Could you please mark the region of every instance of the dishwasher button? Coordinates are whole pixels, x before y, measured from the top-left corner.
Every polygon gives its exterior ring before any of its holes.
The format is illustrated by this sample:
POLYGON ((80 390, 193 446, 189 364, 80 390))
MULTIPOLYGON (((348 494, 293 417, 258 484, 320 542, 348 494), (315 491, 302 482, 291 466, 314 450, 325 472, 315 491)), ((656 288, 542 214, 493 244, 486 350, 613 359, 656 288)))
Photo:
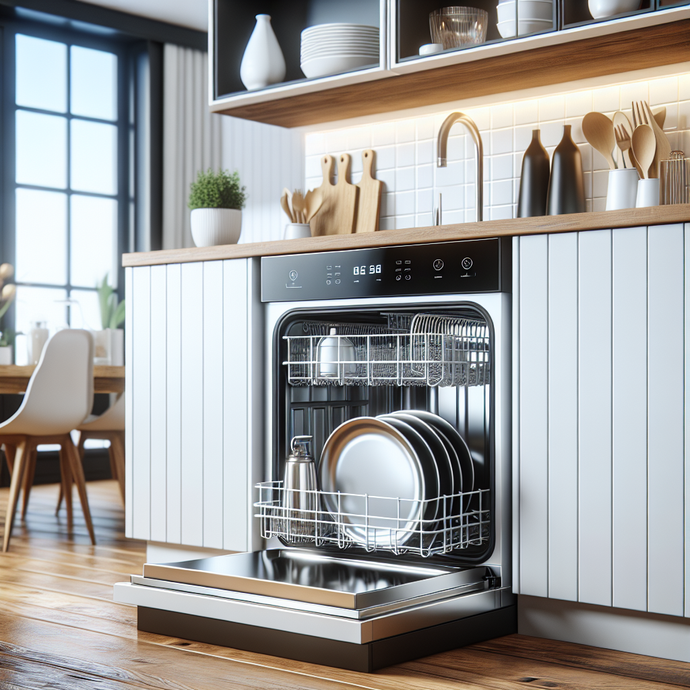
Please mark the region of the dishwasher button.
POLYGON ((441 271, 444 267, 444 261, 441 259, 435 259, 433 263, 433 268, 437 271, 441 271))
POLYGON ((293 282, 297 279, 299 274, 298 273, 296 270, 290 270, 288 276, 289 274, 289 279, 293 282))
POLYGON ((473 260, 469 257, 465 257, 462 261, 461 263, 462 267, 466 270, 469 270, 473 265, 473 260))

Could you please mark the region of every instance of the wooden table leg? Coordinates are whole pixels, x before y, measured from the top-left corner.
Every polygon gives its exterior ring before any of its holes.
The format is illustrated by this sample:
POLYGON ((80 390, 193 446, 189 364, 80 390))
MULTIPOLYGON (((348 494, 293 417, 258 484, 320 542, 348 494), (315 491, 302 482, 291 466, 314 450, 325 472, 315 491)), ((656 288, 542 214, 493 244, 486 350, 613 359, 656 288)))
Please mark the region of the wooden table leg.
POLYGON ((114 476, 117 480, 119 485, 123 506, 125 505, 125 469, 124 444, 123 433, 116 432, 111 435, 110 442, 111 443, 110 452, 111 462, 113 463, 115 471, 114 476))
POLYGON ((37 459, 37 450, 35 447, 28 455, 28 461, 27 459, 23 487, 23 497, 21 519, 25 520, 30 495, 33 484, 35 474, 37 459))
POLYGON ((16 454, 16 445, 4 444, 5 452, 5 456, 9 471, 11 476, 13 470, 15 454, 16 454))
POLYGON ((3 553, 8 551, 18 498, 28 452, 28 440, 24 440, 17 445, 14 461, 14 467, 12 475, 6 513, 4 534, 3 539, 3 553))
POLYGON ((73 516, 72 493, 72 486, 73 482, 71 468, 70 470, 71 463, 68 452, 64 446, 61 446, 60 453, 61 490, 65 501, 68 525, 68 532, 71 533, 73 529, 73 516))

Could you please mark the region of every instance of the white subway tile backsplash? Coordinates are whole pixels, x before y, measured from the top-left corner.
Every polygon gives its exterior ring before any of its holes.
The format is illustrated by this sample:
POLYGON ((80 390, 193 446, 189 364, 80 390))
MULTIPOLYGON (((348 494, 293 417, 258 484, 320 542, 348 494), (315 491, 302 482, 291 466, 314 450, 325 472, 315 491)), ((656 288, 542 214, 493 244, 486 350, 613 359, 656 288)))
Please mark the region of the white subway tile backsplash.
POLYGON ((434 162, 434 142, 430 140, 425 141, 418 141, 416 145, 416 165, 426 164, 434 162))
POLYGON ((416 137, 417 141, 420 141, 434 138, 436 134, 436 129, 433 116, 426 117, 423 117, 416 120, 416 137))
POLYGON ((415 186, 415 167, 408 167, 410 168, 398 169, 396 170, 395 181, 395 190, 399 192, 401 191, 414 190, 415 186))
POLYGON ((566 94, 565 99, 565 117, 571 118, 574 117, 580 117, 580 118, 592 110, 592 95, 590 91, 589 91, 566 94))
POLYGON ((395 207, 397 216, 414 214, 416 210, 416 195, 414 191, 407 191, 405 192, 400 192, 396 193, 395 207))
POLYGON ((512 127, 513 123, 513 104, 502 104, 491 107, 491 128, 495 130, 501 128, 512 127))
POLYGON ((540 123, 556 120, 562 120, 565 116, 565 97, 561 95, 557 96, 547 97, 539 100, 539 119, 540 123))
POLYGON ((418 165, 416 173, 417 179, 416 185, 417 189, 423 189, 432 188, 434 179, 433 175, 434 167, 431 165, 418 165))
MULTIPOLYGON (((532 138, 532 130, 539 127, 542 143, 550 156, 563 137, 564 124, 571 125, 571 135, 581 151, 588 209, 604 209, 608 177, 608 164, 584 139, 581 128, 582 117, 593 110, 608 113, 622 109, 631 119, 631 101, 645 100, 668 109, 665 129, 674 148, 680 148, 690 155, 690 75, 679 75, 529 99, 473 109, 456 107, 474 119, 481 133, 484 146, 484 219, 516 217, 523 155, 532 138)), ((352 157, 353 183, 359 179, 362 151, 370 146, 376 151, 375 176, 384 182, 381 210, 381 229, 430 225, 439 192, 443 195, 443 224, 469 222, 475 218, 475 143, 461 124, 453 126, 448 142, 446 168, 436 168, 436 139, 438 128, 450 111, 441 108, 436 113, 385 122, 302 134, 303 168, 307 189, 321 185, 320 156, 326 153, 336 156, 347 151, 352 157)))
POLYGON ((514 123, 516 126, 521 125, 536 125, 539 120, 539 104, 537 99, 533 100, 518 102, 514 105, 514 123))
POLYGON ((401 144, 396 147, 396 167, 398 168, 411 166, 415 165, 415 143, 407 143, 405 144, 401 144))
POLYGON ((690 72, 679 76, 679 100, 690 100, 690 72))
POLYGON ((672 77, 655 80, 649 84, 649 101, 652 106, 670 103, 676 103, 678 100, 678 77, 672 77))
POLYGON ((512 129, 507 129, 495 130, 490 133, 490 144, 491 144, 489 153, 493 155, 509 153, 513 151, 513 130, 512 129))
POLYGON ((606 201, 605 197, 603 198, 596 198, 592 199, 592 203, 591 210, 595 212, 606 211, 606 201))
POLYGON ((395 129, 396 143, 400 144, 414 141, 416 134, 416 127, 414 121, 407 120, 405 121, 396 122, 395 129))
POLYGON ((593 90, 593 110, 605 113, 612 113, 620 109, 620 87, 617 85, 593 90))

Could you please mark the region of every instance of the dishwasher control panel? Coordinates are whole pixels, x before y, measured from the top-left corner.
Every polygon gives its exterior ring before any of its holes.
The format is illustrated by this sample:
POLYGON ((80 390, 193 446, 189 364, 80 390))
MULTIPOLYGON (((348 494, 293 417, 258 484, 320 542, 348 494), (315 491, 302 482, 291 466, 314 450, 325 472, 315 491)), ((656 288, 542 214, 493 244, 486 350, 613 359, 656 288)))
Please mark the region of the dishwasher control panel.
POLYGON ((425 244, 263 257, 261 261, 262 302, 270 302, 388 296, 403 296, 508 291, 509 239, 492 238, 425 244))

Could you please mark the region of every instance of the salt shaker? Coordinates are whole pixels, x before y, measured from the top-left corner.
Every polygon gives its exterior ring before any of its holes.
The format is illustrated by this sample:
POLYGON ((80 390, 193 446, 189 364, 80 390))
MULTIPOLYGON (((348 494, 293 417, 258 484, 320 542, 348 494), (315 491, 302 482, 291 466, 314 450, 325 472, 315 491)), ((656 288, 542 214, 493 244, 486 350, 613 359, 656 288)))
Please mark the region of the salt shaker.
POLYGON ((291 442, 291 453, 286 459, 282 498, 282 504, 284 519, 284 527, 283 532, 287 535, 288 541, 297 542, 304 542, 313 541, 316 535, 316 525, 318 505, 316 469, 311 452, 311 446, 312 436, 295 436, 291 442))

